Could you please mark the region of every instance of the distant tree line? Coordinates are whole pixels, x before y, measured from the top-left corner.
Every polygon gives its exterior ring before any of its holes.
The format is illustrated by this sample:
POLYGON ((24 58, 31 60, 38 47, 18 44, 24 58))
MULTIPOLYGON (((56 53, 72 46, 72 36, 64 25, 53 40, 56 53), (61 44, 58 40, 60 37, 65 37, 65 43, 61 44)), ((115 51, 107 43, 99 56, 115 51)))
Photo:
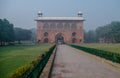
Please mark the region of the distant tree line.
POLYGON ((116 22, 118 21, 114 22, 111 22, 111 23, 104 26, 99 27, 95 30, 89 30, 87 33, 86 31, 84 35, 86 36, 84 36, 85 38, 85 42, 88 43, 94 43, 98 42, 107 43, 120 43, 120 22, 116 22))
MULTIPOLYGON (((5 45, 14 44, 15 40, 16 42, 17 40, 20 45, 21 41, 27 40, 31 40, 35 42, 36 32, 35 34, 36 30, 34 29, 29 30, 20 28, 14 28, 14 25, 11 23, 6 19, 0 19, 0 45, 5 45)), ((85 43, 96 43, 100 42, 109 43, 120 43, 120 22, 116 21, 117 22, 112 22, 109 24, 99 27, 95 30, 90 30, 86 32, 84 32, 84 39, 85 43)))
POLYGON ((33 33, 29 30, 20 28, 14 28, 15 36, 15 41, 18 41, 19 44, 21 44, 21 41, 28 40, 32 39, 31 38, 31 33, 33 33))
POLYGON ((31 33, 33 33, 29 30, 20 28, 14 28, 14 25, 11 23, 6 19, 0 19, 0 45, 5 45, 14 44, 15 41, 18 41, 20 44, 20 41, 25 40, 30 40, 31 38, 31 33))
POLYGON ((5 45, 5 43, 13 42, 15 37, 14 34, 13 24, 9 23, 9 21, 5 19, 1 20, 3 19, 0 19, 0 45, 5 45))

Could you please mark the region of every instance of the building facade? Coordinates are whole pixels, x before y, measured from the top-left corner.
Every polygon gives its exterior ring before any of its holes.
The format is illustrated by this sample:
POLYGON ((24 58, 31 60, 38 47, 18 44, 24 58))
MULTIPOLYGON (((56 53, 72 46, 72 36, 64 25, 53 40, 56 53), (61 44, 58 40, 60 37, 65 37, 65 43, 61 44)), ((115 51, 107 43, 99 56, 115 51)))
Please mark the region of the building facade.
POLYGON ((38 15, 37 19, 35 19, 37 23, 37 42, 40 43, 56 43, 60 42, 69 43, 83 43, 84 41, 84 34, 83 25, 84 17, 83 19, 82 14, 83 13, 79 12, 77 17, 43 17, 41 12, 39 12, 38 15))

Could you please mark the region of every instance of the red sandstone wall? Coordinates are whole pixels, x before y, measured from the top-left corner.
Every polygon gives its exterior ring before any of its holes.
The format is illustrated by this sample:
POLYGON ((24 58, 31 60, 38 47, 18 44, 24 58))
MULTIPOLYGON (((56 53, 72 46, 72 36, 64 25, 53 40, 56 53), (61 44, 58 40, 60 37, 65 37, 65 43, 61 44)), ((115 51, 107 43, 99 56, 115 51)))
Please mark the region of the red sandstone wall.
MULTIPOLYGON (((83 21, 67 21, 69 23, 69 24, 76 23, 77 27, 77 29, 59 29, 49 30, 51 29, 47 30, 43 29, 43 27, 42 27, 44 23, 48 22, 46 23, 50 24, 54 22, 56 25, 60 22, 61 22, 61 21, 37 21, 37 41, 41 40, 40 41, 42 44, 44 41, 45 36, 44 38, 44 32, 48 32, 49 36, 48 34, 49 43, 55 43, 55 37, 58 33, 62 33, 62 35, 64 38, 64 42, 68 43, 72 43, 72 38, 76 38, 76 43, 82 43, 83 43, 84 39, 83 23, 83 21), (72 33, 75 32, 77 33, 75 37, 72 37, 72 33), (80 41, 81 39, 81 42, 80 41)), ((64 23, 65 25, 66 21, 63 21, 62 22, 63 25, 64 23)))

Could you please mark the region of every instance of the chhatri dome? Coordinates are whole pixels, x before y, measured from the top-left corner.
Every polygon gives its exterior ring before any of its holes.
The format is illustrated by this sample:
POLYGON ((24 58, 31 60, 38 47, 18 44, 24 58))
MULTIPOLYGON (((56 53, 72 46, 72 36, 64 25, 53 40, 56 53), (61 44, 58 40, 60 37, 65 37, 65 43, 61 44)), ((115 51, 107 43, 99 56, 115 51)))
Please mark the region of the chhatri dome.
POLYGON ((81 18, 83 14, 80 10, 78 13, 79 18, 80 16, 81 18))
POLYGON ((38 11, 38 17, 41 17, 43 14, 41 11, 38 11))

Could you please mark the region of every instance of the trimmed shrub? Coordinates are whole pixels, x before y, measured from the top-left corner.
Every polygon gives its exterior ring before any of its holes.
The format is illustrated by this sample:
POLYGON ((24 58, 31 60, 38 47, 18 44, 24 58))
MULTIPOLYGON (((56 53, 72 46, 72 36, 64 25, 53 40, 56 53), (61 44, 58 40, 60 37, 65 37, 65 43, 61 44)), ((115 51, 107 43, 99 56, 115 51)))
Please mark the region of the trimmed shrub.
POLYGON ((27 73, 27 71, 29 71, 32 67, 33 66, 29 66, 25 65, 26 66, 23 66, 17 69, 16 72, 12 73, 10 76, 10 78, 23 78, 25 73, 27 73))
POLYGON ((23 66, 19 68, 18 69, 18 70, 10 75, 10 78, 29 78, 33 77, 38 78, 41 73, 47 62, 55 47, 55 45, 49 49, 45 51, 45 53, 40 55, 36 60, 33 60, 30 64, 32 65, 28 66, 23 66))
POLYGON ((71 46, 78 49, 82 50, 88 53, 90 53, 97 56, 104 58, 108 60, 110 60, 114 62, 120 63, 120 54, 112 52, 100 50, 92 48, 85 47, 76 45, 69 45, 71 46))

